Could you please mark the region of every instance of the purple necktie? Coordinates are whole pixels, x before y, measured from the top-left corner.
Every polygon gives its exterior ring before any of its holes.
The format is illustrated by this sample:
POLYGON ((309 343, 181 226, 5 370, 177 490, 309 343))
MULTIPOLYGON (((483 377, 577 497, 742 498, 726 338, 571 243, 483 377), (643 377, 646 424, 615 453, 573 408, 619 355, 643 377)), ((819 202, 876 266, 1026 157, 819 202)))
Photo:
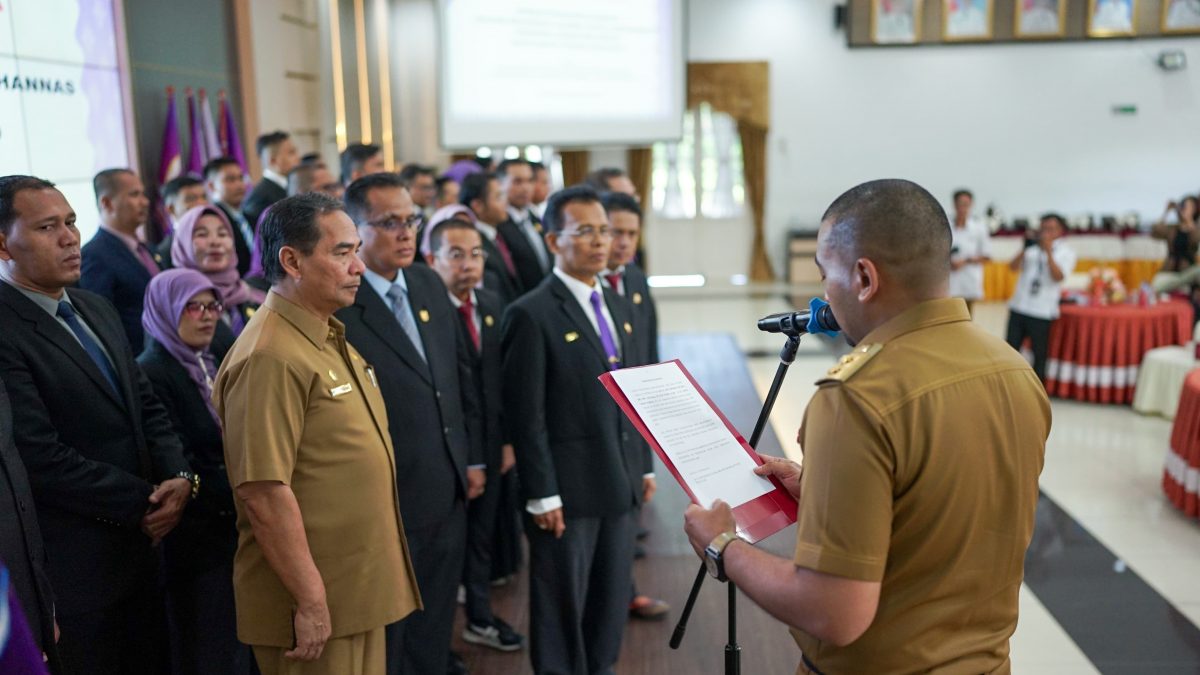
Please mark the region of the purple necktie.
POLYGON ((620 362, 615 342, 612 334, 602 312, 601 305, 602 300, 599 291, 593 291, 590 296, 590 300, 592 307, 599 329, 600 338, 608 360, 610 370, 615 370, 619 366, 620 362))
POLYGON ((137 245, 137 256, 142 264, 152 277, 156 275, 161 271, 154 259, 147 246, 139 242, 137 245))

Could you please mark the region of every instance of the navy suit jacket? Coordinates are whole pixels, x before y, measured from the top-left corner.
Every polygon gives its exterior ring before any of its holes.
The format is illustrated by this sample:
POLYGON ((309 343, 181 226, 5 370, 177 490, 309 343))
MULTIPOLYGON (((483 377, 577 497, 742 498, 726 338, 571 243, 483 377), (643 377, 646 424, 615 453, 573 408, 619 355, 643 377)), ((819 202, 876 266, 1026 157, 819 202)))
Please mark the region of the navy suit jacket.
MULTIPOLYGON (((109 301, 116 309, 133 354, 140 353, 144 346, 144 332, 141 321, 145 290, 151 278, 151 274, 122 240, 101 228, 82 249, 82 267, 79 287, 101 296, 109 301)), ((160 267, 165 269, 160 254, 154 253, 155 258, 160 267)))
POLYGON ((59 614, 70 615, 102 609, 127 596, 140 584, 155 583, 156 556, 140 526, 155 485, 189 468, 167 413, 134 358, 113 307, 103 298, 83 290, 66 290, 78 314, 91 327, 110 356, 120 389, 117 393, 67 328, 13 286, 0 282, 0 375, 7 386, 14 412, 14 439, 27 471, 40 522, 59 614))
MULTIPOLYGON (((653 471, 650 450, 597 378, 610 370, 602 343, 582 307, 562 281, 552 273, 537 287, 508 307, 503 320, 503 368, 505 421, 515 449, 522 496, 525 500, 560 495, 566 517, 597 517, 622 514, 641 502, 643 475, 653 471)), ((610 289, 604 288, 604 299, 616 325, 624 366, 644 365, 645 358, 630 304, 610 289)))

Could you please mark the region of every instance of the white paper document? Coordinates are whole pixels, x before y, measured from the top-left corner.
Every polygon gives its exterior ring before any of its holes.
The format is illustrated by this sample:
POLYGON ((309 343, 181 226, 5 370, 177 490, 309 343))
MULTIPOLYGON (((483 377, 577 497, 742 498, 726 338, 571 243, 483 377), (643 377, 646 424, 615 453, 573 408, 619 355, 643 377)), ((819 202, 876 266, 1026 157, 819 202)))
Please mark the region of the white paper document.
POLYGON ((752 473, 757 465, 718 415, 674 361, 650 366, 613 371, 612 377, 701 505, 708 508, 718 497, 735 507, 775 490, 774 485, 769 481, 752 473))

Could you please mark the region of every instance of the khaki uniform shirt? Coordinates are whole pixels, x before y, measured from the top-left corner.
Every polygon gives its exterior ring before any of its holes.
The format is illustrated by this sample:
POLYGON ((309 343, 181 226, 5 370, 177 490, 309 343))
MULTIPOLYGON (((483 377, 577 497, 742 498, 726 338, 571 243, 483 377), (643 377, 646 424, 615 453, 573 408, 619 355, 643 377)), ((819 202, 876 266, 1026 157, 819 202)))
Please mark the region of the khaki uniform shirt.
POLYGON ((1051 420, 1049 403, 1041 384, 1018 352, 973 324, 962 299, 938 299, 917 305, 873 331, 821 382, 806 411, 801 434, 804 455, 795 562, 802 567, 847 578, 882 582, 878 611, 866 633, 847 647, 826 644, 798 630, 791 631, 806 658, 824 673, 1009 673, 1008 641, 1016 626, 1024 555, 1032 536, 1038 487, 1051 420))
MULTIPOLYGON (((393 456, 384 404, 372 370, 346 341, 343 325, 332 317, 327 324, 312 313, 272 292, 250 321, 227 356, 217 376, 213 395, 225 429, 225 456, 231 486, 256 481, 279 481, 291 487, 301 510, 308 545, 326 589, 333 638, 362 633, 399 620, 421 605, 398 507, 393 456)), ((234 563, 234 584, 239 640, 251 645, 292 647, 294 600, 266 559, 255 538, 243 502, 235 498, 239 541, 234 563)))

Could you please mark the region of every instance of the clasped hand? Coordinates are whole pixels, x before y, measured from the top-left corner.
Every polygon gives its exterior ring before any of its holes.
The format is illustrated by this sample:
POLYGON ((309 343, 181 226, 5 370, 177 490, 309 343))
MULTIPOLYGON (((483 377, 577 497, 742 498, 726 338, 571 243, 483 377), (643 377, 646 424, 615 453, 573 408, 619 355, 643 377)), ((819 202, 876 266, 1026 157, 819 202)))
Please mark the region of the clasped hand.
POLYGON ((150 505, 141 523, 141 529, 152 541, 155 546, 178 524, 191 495, 191 483, 183 478, 172 478, 156 486, 148 500, 150 505))

